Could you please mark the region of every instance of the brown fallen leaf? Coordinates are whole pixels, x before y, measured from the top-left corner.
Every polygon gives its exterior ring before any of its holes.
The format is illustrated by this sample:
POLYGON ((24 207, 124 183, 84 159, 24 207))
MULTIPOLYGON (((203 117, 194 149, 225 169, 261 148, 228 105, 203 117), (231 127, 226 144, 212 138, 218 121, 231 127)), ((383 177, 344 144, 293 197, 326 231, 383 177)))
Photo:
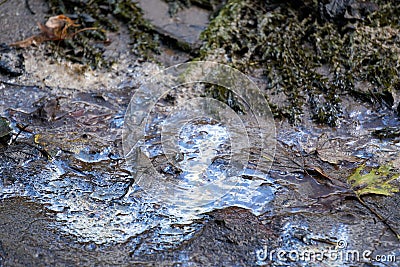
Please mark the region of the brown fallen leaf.
POLYGON ((75 28, 80 26, 68 17, 64 15, 54 16, 49 18, 45 24, 38 23, 38 26, 41 32, 38 34, 30 37, 21 41, 10 44, 10 46, 14 46, 18 47, 23 48, 33 45, 38 45, 46 41, 56 41, 71 38, 78 33, 87 30, 95 30, 99 29, 94 27, 92 28, 86 28, 73 32, 68 32, 69 28, 75 27, 75 28))

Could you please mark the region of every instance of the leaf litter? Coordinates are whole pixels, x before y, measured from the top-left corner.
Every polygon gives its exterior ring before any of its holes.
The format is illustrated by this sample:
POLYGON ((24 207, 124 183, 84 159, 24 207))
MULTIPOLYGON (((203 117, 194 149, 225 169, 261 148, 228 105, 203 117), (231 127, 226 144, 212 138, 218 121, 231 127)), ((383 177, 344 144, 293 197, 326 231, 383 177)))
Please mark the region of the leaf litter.
POLYGON ((10 46, 16 46, 14 47, 24 48, 28 47, 32 45, 39 45, 44 42, 49 41, 59 41, 73 38, 77 34, 83 31, 90 30, 100 30, 99 28, 95 27, 84 28, 71 32, 70 28, 77 28, 81 25, 75 23, 75 21, 64 15, 57 15, 49 18, 45 24, 38 23, 38 26, 41 32, 26 39, 10 44, 10 46))
POLYGON ((356 169, 356 170, 348 179, 348 180, 356 194, 359 196, 370 194, 375 194, 379 195, 390 196, 394 193, 399 192, 399 188, 394 183, 399 179, 400 174, 393 172, 392 167, 388 165, 383 165, 378 168, 373 168, 367 173, 365 165, 362 165, 356 169))

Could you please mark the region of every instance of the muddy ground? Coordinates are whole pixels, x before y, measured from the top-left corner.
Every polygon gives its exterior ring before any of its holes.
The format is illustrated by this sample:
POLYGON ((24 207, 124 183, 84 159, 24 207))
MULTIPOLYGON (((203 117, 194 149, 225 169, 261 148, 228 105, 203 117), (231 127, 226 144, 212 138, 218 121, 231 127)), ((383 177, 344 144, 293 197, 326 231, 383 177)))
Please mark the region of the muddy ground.
MULTIPOLYGON (((396 85, 388 92, 379 87, 370 89, 371 82, 358 80, 355 91, 338 91, 334 97, 324 91, 289 91, 284 86, 270 87, 272 77, 284 76, 287 87, 301 86, 271 66, 270 78, 263 69, 264 59, 256 61, 252 54, 234 46, 224 45, 223 27, 216 41, 212 41, 215 26, 234 13, 239 4, 235 1, 222 2, 194 1, 191 6, 180 3, 176 6, 157 1, 140 1, 144 20, 153 25, 150 30, 141 24, 142 42, 150 45, 149 37, 157 43, 157 49, 143 49, 143 44, 137 45, 137 32, 115 12, 107 17, 118 29, 108 29, 103 37, 89 36, 86 45, 94 48, 80 53, 80 43, 64 44, 62 39, 24 48, 15 48, 8 45, 39 33, 36 22, 44 23, 55 9, 53 2, 34 1, 20 2, 10 0, 0 3, 0 25, 1 117, 11 123, 11 137, 0 148, 0 266, 400 266, 400 199, 398 179, 400 164, 398 105, 396 85), (276 150, 272 167, 264 172, 261 183, 254 174, 243 178, 239 190, 244 193, 228 196, 224 203, 214 204, 198 211, 188 211, 166 206, 141 193, 133 192, 134 170, 124 161, 121 137, 125 113, 132 96, 145 81, 167 66, 199 58, 231 64, 245 72, 257 84, 268 99, 275 117, 276 137, 276 150), (320 98, 299 103, 308 93, 321 96, 320 98), (340 115, 334 113, 335 103, 340 103, 340 115), (299 257, 308 253, 315 255, 308 259, 299 257), (96 53, 101 53, 101 60, 95 57, 96 53)), ((382 3, 361 7, 354 1, 345 14, 333 12, 333 2, 325 1, 325 19, 334 24, 345 17, 351 22, 348 26, 367 30, 361 19, 366 14, 384 10, 382 3)), ((385 49, 392 49, 394 66, 399 63, 397 26, 391 27, 389 37, 376 37, 385 49)), ((281 7, 276 2, 266 3, 266 18, 281 7)), ((318 70, 319 75, 333 76, 328 62, 318 70)), ((305 0, 304 5, 291 7, 302 16, 310 9, 305 0)), ((243 29, 249 27, 248 14, 242 11, 243 29)), ((215 97, 224 102, 225 93, 216 89, 215 97)), ((85 23, 90 23, 88 16, 74 15, 85 23)), ((288 57, 282 62, 293 68, 288 57)), ((162 121, 162 115, 154 119, 156 124, 162 121)))

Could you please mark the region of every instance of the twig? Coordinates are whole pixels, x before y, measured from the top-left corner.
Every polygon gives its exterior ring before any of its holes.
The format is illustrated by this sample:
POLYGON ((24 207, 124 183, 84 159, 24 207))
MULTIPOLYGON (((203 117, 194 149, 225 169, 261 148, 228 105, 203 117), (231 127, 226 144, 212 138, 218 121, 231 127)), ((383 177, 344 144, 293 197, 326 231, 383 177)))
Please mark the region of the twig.
POLYGON ((26 7, 32 15, 33 15, 37 14, 31 9, 29 2, 29 0, 25 0, 25 3, 26 7))
POLYGON ((27 142, 22 141, 18 141, 14 143, 17 144, 21 144, 29 146, 39 151, 42 155, 43 156, 47 159, 52 159, 52 156, 44 149, 38 146, 27 142))
POLYGON ((301 156, 303 160, 303 166, 294 160, 290 158, 289 152, 285 151, 284 152, 288 157, 290 161, 301 168, 303 168, 303 171, 307 174, 311 176, 313 176, 308 173, 313 171, 317 173, 318 173, 319 176, 325 178, 336 186, 340 188, 346 189, 346 191, 345 192, 341 192, 338 194, 347 194, 347 196, 350 192, 350 196, 354 197, 361 205, 367 209, 374 215, 396 236, 399 241, 400 239, 400 233, 388 223, 386 219, 375 210, 362 200, 362 199, 357 193, 350 189, 345 187, 345 184, 339 181, 341 183, 337 184, 335 179, 330 177, 326 174, 318 167, 311 167, 306 166, 305 160, 302 154, 302 149, 299 150, 301 156))
POLYGON ((89 28, 84 28, 77 31, 69 35, 68 38, 72 38, 71 39, 77 34, 84 31, 91 30, 98 30, 104 32, 106 31, 97 27, 87 27, 89 28))
POLYGON ((378 218, 392 233, 396 236, 399 241, 400 239, 400 235, 398 231, 390 225, 387 221, 387 219, 383 218, 377 211, 365 203, 360 196, 356 195, 356 199, 358 200, 360 204, 366 208, 378 218))

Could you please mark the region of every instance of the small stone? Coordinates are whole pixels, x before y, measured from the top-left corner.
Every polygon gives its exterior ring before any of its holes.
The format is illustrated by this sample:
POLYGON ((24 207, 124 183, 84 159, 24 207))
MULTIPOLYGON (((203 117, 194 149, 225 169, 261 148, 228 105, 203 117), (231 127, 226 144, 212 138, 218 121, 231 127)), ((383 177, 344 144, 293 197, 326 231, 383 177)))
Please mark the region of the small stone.
POLYGON ((22 75, 24 72, 24 60, 22 54, 17 52, 16 48, 11 48, 5 44, 0 44, 0 73, 6 75, 12 76, 13 77, 22 75))

